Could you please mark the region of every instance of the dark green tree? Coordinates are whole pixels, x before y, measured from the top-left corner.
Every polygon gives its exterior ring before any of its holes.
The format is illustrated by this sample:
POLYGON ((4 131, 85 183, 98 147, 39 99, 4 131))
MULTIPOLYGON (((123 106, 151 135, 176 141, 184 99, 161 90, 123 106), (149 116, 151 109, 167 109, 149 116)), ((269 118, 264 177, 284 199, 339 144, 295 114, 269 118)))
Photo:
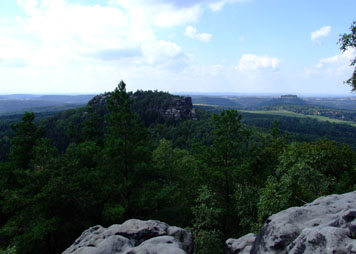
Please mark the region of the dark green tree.
POLYGON ((241 115, 238 114, 236 110, 225 110, 220 113, 220 115, 214 115, 215 129, 215 139, 207 161, 208 171, 208 183, 211 190, 215 193, 216 203, 221 210, 221 230, 226 238, 233 235, 237 228, 238 222, 234 208, 234 192, 235 184, 239 181, 238 176, 243 164, 243 156, 248 135, 247 131, 243 127, 241 123, 241 115))
POLYGON ((86 117, 83 124, 84 125, 82 131, 82 139, 85 141, 93 140, 94 141, 99 145, 103 145, 102 139, 103 141, 104 132, 103 134, 104 128, 103 124, 104 122, 102 118, 101 118, 99 113, 94 106, 88 104, 87 108, 86 117))
POLYGON ((219 229, 220 220, 222 210, 217 206, 215 197, 213 193, 207 186, 203 185, 198 191, 198 196, 196 199, 196 205, 192 209, 193 215, 194 215, 192 232, 193 231, 195 243, 194 249, 196 254, 211 254, 222 253, 223 247, 223 237, 222 233, 219 229))
POLYGON ((335 193, 343 193, 353 190, 355 186, 356 173, 354 169, 355 158, 352 151, 346 146, 341 145, 333 141, 324 140, 321 140, 309 143, 291 143, 279 157, 279 162, 277 166, 275 174, 269 176, 264 187, 261 191, 258 203, 258 216, 261 223, 269 216, 279 211, 292 206, 299 206, 312 201, 320 196, 335 193))
POLYGON ((251 232, 257 232, 261 226, 258 222, 258 218, 257 207, 259 199, 260 191, 265 186, 266 180, 269 176, 274 175, 279 161, 279 156, 283 153, 287 146, 287 138, 284 136, 281 137, 277 121, 272 126, 270 134, 266 135, 259 135, 257 140, 250 148, 247 162, 240 172, 239 179, 235 187, 235 205, 236 213, 239 218, 239 224, 240 234, 245 234, 251 232))
POLYGON ((113 220, 116 222, 125 218, 130 218, 137 215, 136 212, 140 210, 136 207, 138 203, 134 201, 140 194, 140 188, 145 182, 145 178, 150 173, 149 165, 152 151, 150 135, 148 131, 132 110, 132 100, 129 93, 127 92, 125 83, 121 81, 118 86, 107 100, 107 104, 109 112, 107 117, 108 123, 108 133, 106 134, 103 155, 103 167, 107 175, 111 195, 108 195, 108 202, 104 210, 104 215, 106 215, 108 222, 113 220))
POLYGON ((14 167, 25 170, 28 168, 31 159, 33 155, 33 148, 36 142, 41 136, 41 131, 38 130, 33 122, 34 120, 34 113, 30 113, 26 112, 23 116, 21 122, 11 125, 11 127, 15 135, 11 142, 10 159, 14 166, 14 167))
MULTIPOLYGON (((353 21, 353 22, 350 27, 351 32, 348 34, 346 34, 340 35, 339 44, 341 44, 340 50, 341 48, 342 52, 345 52, 347 49, 352 48, 356 49, 356 21, 353 21)), ((352 87, 352 91, 355 92, 356 90, 356 58, 352 60, 350 65, 353 66, 355 66, 355 68, 351 77, 345 82, 348 84, 352 87)))
POLYGON ((14 175, 16 179, 12 185, 7 184, 1 192, 2 199, 0 203, 2 212, 5 218, 5 222, 0 229, 0 238, 7 239, 8 243, 15 243, 18 253, 55 253, 55 250, 52 237, 58 226, 58 221, 49 208, 50 206, 48 202, 43 202, 40 198, 44 188, 46 188, 50 179, 55 171, 56 149, 50 146, 48 140, 39 138, 31 148, 31 158, 27 157, 28 161, 25 169, 17 168, 13 168, 14 175))
POLYGON ((196 178, 197 167, 197 163, 193 156, 187 151, 179 148, 173 148, 172 142, 162 139, 158 147, 152 152, 152 161, 153 165, 152 172, 152 179, 145 184, 143 192, 140 196, 142 202, 146 204, 145 207, 148 208, 147 214, 151 217, 160 218, 170 224, 184 226, 188 226, 192 220, 191 207, 193 206, 196 195, 196 187, 199 183, 196 178))

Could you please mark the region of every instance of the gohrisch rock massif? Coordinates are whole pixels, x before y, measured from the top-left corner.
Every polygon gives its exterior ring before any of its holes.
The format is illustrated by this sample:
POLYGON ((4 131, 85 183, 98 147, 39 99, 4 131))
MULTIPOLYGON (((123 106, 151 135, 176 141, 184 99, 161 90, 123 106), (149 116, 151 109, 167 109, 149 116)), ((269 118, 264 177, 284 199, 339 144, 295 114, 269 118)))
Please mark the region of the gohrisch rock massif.
MULTIPOLYGON (((195 110, 193 106, 191 97, 185 97, 173 95, 167 93, 161 92, 156 92, 163 95, 161 100, 156 102, 149 106, 153 107, 154 112, 158 112, 160 116, 165 117, 171 117, 175 119, 188 119, 197 120, 197 116, 195 110)), ((107 103, 107 99, 111 96, 112 93, 105 93, 96 96, 91 99, 88 103, 89 106, 103 106, 107 103)), ((135 104, 139 104, 142 103, 142 99, 145 99, 149 95, 149 91, 146 92, 142 91, 130 95, 133 100, 134 108, 135 110, 135 104)), ((146 106, 149 103, 145 103, 146 106)))
MULTIPOLYGON (((356 253, 356 191, 340 195, 334 195, 318 198, 313 202, 300 207, 293 207, 269 217, 257 235, 249 234, 238 239, 230 239, 226 241, 226 254, 233 254, 312 254, 316 253, 323 254, 351 254, 356 253)), ((193 254, 193 242, 191 233, 181 228, 170 226, 163 222, 150 220, 144 221, 133 219, 127 221, 120 225, 113 225, 108 228, 96 226, 85 231, 63 254, 189 254, 193 254)))

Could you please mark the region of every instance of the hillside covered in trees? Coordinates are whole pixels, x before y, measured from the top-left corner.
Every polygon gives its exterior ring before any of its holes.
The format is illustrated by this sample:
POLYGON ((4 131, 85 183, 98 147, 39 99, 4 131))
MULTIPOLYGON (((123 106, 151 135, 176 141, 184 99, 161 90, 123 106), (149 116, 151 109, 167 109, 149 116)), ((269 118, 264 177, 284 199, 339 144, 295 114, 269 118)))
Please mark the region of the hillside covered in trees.
MULTIPOLYGON (((253 118, 247 114, 240 115, 234 110, 220 110, 214 113, 201 109, 194 109, 190 98, 169 95, 168 93, 147 91, 127 92, 124 82, 120 82, 114 92, 96 96, 83 108, 73 109, 51 116, 43 116, 37 121, 33 113, 25 113, 20 121, 13 121, 8 139, 9 152, 2 155, 0 165, 0 249, 16 250, 16 253, 60 253, 69 246, 84 229, 97 224, 106 226, 132 218, 161 220, 173 225, 190 228, 195 236, 196 253, 220 253, 224 241, 229 237, 237 237, 257 230, 268 216, 288 207, 301 205, 322 195, 351 191, 356 187, 355 152, 347 145, 324 139, 298 142, 281 132, 277 122, 268 122, 263 128, 249 125, 253 118)), ((280 124, 285 124, 281 117, 280 124)))

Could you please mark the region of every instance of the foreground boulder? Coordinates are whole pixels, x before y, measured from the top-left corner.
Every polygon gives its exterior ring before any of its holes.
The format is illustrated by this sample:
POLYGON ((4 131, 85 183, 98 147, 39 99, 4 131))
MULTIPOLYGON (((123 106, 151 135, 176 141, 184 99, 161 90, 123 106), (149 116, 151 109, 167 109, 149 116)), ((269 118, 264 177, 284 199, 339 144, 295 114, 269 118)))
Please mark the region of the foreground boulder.
POLYGON ((191 233, 181 228, 172 226, 162 222, 153 220, 144 221, 135 219, 131 219, 121 224, 117 224, 113 225, 108 228, 104 228, 101 226, 94 226, 83 232, 81 236, 66 250, 61 254, 165 254, 193 254, 193 243, 191 233))
POLYGON ((256 235, 251 233, 250 233, 238 239, 233 239, 231 238, 226 241, 226 254, 249 254, 256 237, 256 235))
POLYGON ((318 198, 313 202, 300 207, 293 207, 278 213, 268 218, 264 225, 259 232, 255 240, 253 242, 253 235, 250 234, 238 239, 229 239, 226 243, 227 253, 232 254, 250 253, 253 254, 310 254, 314 253, 331 254, 356 254, 356 191, 340 195, 334 195, 318 198))

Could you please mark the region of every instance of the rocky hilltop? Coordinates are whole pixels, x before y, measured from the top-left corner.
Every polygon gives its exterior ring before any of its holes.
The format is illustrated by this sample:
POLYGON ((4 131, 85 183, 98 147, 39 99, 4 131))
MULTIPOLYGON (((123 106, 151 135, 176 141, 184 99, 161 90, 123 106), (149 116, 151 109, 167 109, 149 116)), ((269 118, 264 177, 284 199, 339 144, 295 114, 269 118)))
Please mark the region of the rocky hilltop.
MULTIPOLYGON (((191 119, 196 120, 197 118, 195 110, 193 106, 191 97, 184 97, 180 96, 172 95, 168 93, 155 91, 138 91, 134 93, 130 93, 130 95, 133 100, 133 108, 143 119, 146 114, 152 116, 155 118, 161 117, 179 119, 191 119)), ((96 96, 89 101, 88 105, 96 107, 102 107, 106 105, 106 101, 111 95, 111 93, 105 93, 96 96)))
POLYGON ((229 239, 226 243, 226 254, 312 254, 316 253, 325 254, 356 254, 356 191, 340 195, 334 195, 318 198, 313 202, 300 207, 293 207, 269 217, 257 235, 249 234, 238 239, 229 239))

